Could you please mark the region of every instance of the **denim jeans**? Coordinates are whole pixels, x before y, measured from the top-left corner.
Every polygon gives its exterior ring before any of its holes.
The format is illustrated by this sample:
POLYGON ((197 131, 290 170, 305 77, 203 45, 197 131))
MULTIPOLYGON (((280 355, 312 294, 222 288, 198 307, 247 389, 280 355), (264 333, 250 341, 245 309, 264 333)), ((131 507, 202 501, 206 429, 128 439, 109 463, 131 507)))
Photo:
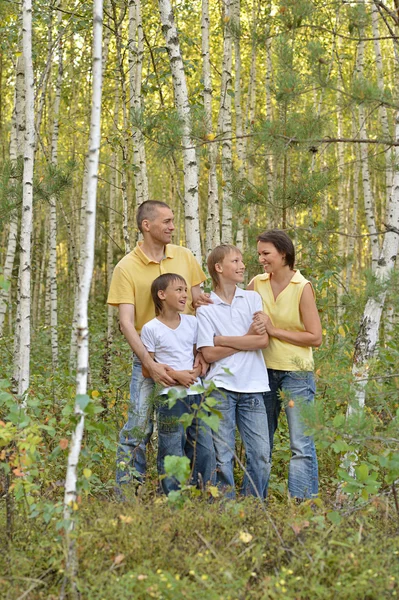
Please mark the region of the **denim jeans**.
MULTIPOLYGON (((191 480, 193 484, 198 484, 200 476, 204 485, 208 482, 214 483, 216 467, 214 450, 211 429, 199 420, 194 418, 192 424, 185 430, 182 424, 177 421, 184 413, 193 413, 193 404, 200 405, 203 396, 194 394, 178 400, 172 408, 168 408, 168 399, 166 395, 159 396, 157 400, 158 448, 157 464, 159 476, 165 473, 164 462, 165 456, 187 456, 190 460, 192 468, 192 475, 191 480)), ((179 482, 173 476, 160 479, 163 490, 166 494, 179 488, 179 482)))
POLYGON ((267 488, 270 472, 270 451, 268 435, 267 417, 261 393, 241 393, 220 388, 212 392, 212 396, 219 401, 218 408, 223 416, 220 422, 218 432, 214 434, 218 486, 225 491, 226 497, 235 498, 235 487, 233 470, 235 447, 235 432, 237 424, 244 445, 247 459, 247 473, 244 479, 241 491, 244 495, 255 495, 259 494, 261 498, 266 498, 267 488))
POLYGON ((146 447, 152 435, 153 427, 152 414, 153 410, 148 401, 151 397, 154 386, 154 381, 150 378, 145 378, 142 373, 141 361, 134 355, 132 376, 130 386, 130 402, 128 412, 128 420, 122 429, 119 436, 119 444, 117 450, 117 460, 116 481, 117 485, 128 483, 132 478, 131 472, 133 468, 138 472, 140 476, 144 476, 146 472, 146 447))
POLYGON ((304 434, 306 428, 303 423, 300 412, 302 402, 310 403, 314 401, 315 389, 314 376, 312 372, 302 371, 285 371, 273 369, 268 369, 270 391, 264 393, 264 400, 268 419, 270 446, 272 452, 274 434, 278 426, 278 420, 282 405, 278 392, 283 390, 286 401, 291 399, 295 402, 293 407, 286 406, 285 410, 288 423, 290 439, 290 446, 292 454, 289 466, 288 486, 291 497, 308 498, 318 496, 318 467, 315 447, 313 438, 304 434))

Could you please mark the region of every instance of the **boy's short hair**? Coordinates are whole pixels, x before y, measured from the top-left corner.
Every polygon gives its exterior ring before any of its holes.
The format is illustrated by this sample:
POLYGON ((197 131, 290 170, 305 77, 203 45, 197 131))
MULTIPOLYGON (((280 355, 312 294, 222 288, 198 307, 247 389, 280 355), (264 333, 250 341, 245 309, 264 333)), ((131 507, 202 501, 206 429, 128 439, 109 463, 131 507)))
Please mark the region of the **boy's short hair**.
POLYGON ((136 217, 137 227, 142 234, 142 221, 146 219, 152 220, 150 219, 154 217, 154 212, 159 208, 170 208, 169 205, 164 202, 155 200, 150 200, 144 202, 138 207, 136 217))
POLYGON ((151 286, 151 293, 152 297, 155 307, 155 313, 157 317, 162 311, 163 307, 162 300, 159 298, 158 293, 160 291, 165 291, 170 284, 175 281, 180 281, 186 285, 187 285, 185 279, 181 275, 174 273, 166 273, 157 277, 153 282, 151 286))
POLYGON ((207 263, 208 271, 212 279, 213 285, 214 288, 218 287, 220 283, 219 275, 216 270, 216 264, 220 264, 226 256, 232 252, 238 252, 241 256, 242 254, 241 250, 235 246, 230 244, 221 244, 212 250, 207 259, 207 263))
POLYGON ((257 238, 257 242, 264 242, 273 244, 278 252, 282 255, 285 254, 285 261, 288 266, 292 269, 294 268, 295 260, 295 248, 293 243, 290 237, 283 231, 275 229, 262 232, 257 238))

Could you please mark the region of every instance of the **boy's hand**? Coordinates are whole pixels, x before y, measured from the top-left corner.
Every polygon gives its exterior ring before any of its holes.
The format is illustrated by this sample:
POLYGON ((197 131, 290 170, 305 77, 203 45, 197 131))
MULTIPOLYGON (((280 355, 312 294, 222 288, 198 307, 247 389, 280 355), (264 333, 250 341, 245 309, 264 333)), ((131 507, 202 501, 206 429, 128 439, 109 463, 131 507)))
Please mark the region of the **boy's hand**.
POLYGON ((193 368, 195 369, 199 368, 199 371, 197 372, 197 376, 202 376, 203 378, 206 374, 209 368, 209 364, 205 359, 200 351, 198 351, 195 357, 193 368))
POLYGON ((184 387, 188 388, 196 382, 197 377, 195 373, 195 372, 194 368, 193 370, 174 371, 173 375, 175 379, 179 384, 184 386, 184 387))

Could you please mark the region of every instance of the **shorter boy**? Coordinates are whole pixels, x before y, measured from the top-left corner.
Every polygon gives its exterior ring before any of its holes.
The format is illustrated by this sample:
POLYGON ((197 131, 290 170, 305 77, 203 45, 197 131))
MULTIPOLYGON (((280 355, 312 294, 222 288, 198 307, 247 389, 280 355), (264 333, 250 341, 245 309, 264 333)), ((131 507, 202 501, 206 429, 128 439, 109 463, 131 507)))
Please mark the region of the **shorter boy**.
MULTIPOLYGON (((215 469, 215 458, 212 437, 209 427, 195 419, 187 429, 178 421, 182 414, 192 411, 192 405, 201 403, 201 395, 190 388, 194 384, 202 385, 199 376, 202 367, 193 368, 195 349, 198 327, 196 317, 183 314, 188 297, 186 281, 179 274, 167 273, 155 278, 151 287, 151 293, 155 308, 156 317, 144 326, 141 333, 141 339, 147 350, 156 362, 168 365, 168 374, 177 382, 173 389, 180 391, 186 390, 186 396, 178 399, 172 408, 168 408, 168 393, 171 387, 163 388, 160 392, 156 407, 158 427, 158 454, 157 458, 158 474, 164 474, 164 460, 167 455, 186 456, 191 460, 193 468, 193 479, 196 483, 200 474, 204 483, 210 481, 215 469)), ((166 494, 178 488, 178 482, 173 478, 162 478, 162 488, 166 494)))
POLYGON ((233 463, 235 451, 235 432, 237 424, 245 448, 247 461, 242 493, 266 497, 270 468, 270 452, 267 417, 262 393, 269 390, 268 376, 261 349, 268 345, 268 334, 257 335, 252 325, 253 314, 262 308, 261 296, 255 292, 240 289, 236 284, 243 281, 245 269, 240 250, 232 245, 222 245, 215 248, 210 254, 207 261, 208 271, 212 278, 214 289, 210 296, 213 303, 196 309, 199 328, 197 346, 201 349, 204 359, 212 365, 206 379, 214 383, 219 389, 211 393, 213 397, 219 400, 218 408, 223 416, 217 434, 214 434, 218 483, 221 488, 227 490, 227 497, 233 498, 235 494, 233 463))

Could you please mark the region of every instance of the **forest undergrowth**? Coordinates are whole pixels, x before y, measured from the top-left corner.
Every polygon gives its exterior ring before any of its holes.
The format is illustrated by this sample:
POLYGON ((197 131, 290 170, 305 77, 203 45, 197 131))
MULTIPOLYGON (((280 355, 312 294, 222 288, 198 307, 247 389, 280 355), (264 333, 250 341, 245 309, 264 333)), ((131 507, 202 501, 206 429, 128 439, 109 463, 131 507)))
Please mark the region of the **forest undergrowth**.
MULTIPOLYGON (((286 482, 289 453, 288 431, 283 417, 276 443, 267 505, 252 498, 226 502, 215 492, 184 490, 174 505, 159 493, 155 466, 156 438, 149 451, 149 481, 137 491, 131 489, 126 502, 117 502, 114 489, 116 435, 126 416, 131 364, 125 342, 118 333, 111 351, 109 381, 105 367, 104 313, 102 305, 91 307, 90 386, 85 406, 86 426, 79 470, 79 495, 74 509, 79 562, 78 587, 82 599, 177 599, 182 598, 237 599, 379 599, 399 596, 399 508, 395 483, 399 479, 397 347, 385 343, 371 374, 367 409, 361 414, 346 420, 346 407, 352 393, 350 369, 355 318, 336 328, 333 320, 325 319, 324 345, 316 354, 317 395, 315 409, 303 415, 315 437, 320 467, 320 498, 299 504, 288 498, 286 482), (355 476, 349 475, 344 462, 356 456, 355 476)), ((10 599, 58 599, 65 575, 65 541, 62 505, 67 454, 74 423, 75 382, 67 368, 67 352, 63 357, 64 365, 55 376, 52 371, 47 327, 35 330, 31 386, 25 410, 17 403, 10 384, 11 371, 0 383, 1 509, 0 598, 10 599)), ((4 365, 12 364, 11 340, 4 337, 0 357, 4 365)), ((68 348, 69 328, 60 326, 60 344, 68 348)), ((321 311, 329 304, 328 294, 320 294, 321 311)), ((237 457, 244 459, 242 445, 237 440, 237 457)), ((243 476, 237 461, 237 483, 243 476)))

